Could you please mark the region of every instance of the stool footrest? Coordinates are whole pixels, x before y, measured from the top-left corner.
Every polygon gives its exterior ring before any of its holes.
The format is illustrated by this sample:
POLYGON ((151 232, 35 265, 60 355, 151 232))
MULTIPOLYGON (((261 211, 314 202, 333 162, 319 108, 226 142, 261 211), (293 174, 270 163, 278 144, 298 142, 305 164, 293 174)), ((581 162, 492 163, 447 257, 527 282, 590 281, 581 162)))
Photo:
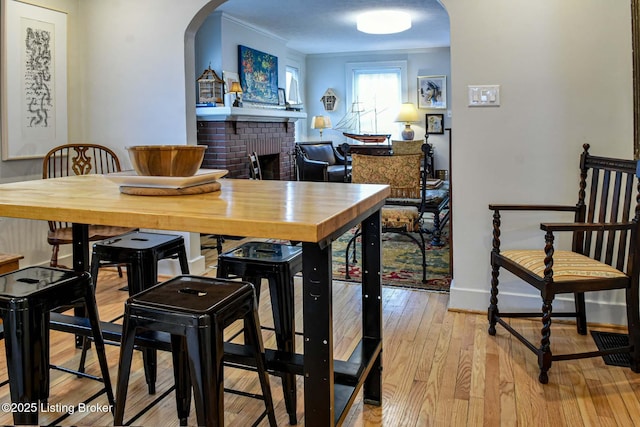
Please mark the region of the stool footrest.
POLYGON ((50 369, 54 369, 63 372, 76 375, 85 378, 93 380, 104 383, 104 382, 103 378, 82 372, 69 368, 64 367, 59 365, 49 364, 50 369))
MULTIPOLYGON (((51 329, 87 337, 91 337, 91 330, 88 318, 67 315, 59 313, 50 313, 50 327, 51 329)), ((164 351, 171 351, 171 339, 170 334, 162 332, 152 331, 146 331, 136 335, 136 345, 147 348, 152 348, 164 351)), ((109 322, 101 321, 100 323, 105 343, 109 343, 117 345, 121 342, 122 334, 122 325, 109 322)))

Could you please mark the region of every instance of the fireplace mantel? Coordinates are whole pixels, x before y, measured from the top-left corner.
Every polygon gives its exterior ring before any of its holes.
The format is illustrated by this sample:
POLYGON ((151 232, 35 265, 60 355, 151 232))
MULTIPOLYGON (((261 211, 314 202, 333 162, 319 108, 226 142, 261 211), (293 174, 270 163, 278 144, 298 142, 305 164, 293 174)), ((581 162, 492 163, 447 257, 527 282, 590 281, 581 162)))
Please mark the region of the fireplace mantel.
POLYGON ((300 119, 307 119, 307 113, 296 111, 290 111, 282 109, 256 108, 248 108, 228 107, 196 107, 196 116, 198 121, 207 121, 260 122, 294 122, 300 119))

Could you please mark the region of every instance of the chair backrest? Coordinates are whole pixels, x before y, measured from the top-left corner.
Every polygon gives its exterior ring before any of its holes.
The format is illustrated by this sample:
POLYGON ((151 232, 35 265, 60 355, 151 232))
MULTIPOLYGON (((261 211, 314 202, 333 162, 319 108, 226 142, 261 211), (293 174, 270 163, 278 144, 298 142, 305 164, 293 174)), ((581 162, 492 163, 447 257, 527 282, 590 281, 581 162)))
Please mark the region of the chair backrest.
MULTIPOLYGON (((91 144, 66 144, 54 148, 47 153, 43 160, 43 179, 77 175, 98 174, 103 174, 121 171, 120 163, 116 154, 110 149, 101 145, 91 144)), ((49 227, 51 231, 58 229, 70 227, 70 223, 49 221, 49 227)))
POLYGON ((385 156, 365 155, 355 153, 351 155, 352 159, 352 183, 388 184, 391 188, 391 198, 404 198, 419 199, 421 196, 421 164, 423 156, 419 154, 415 154, 400 156, 385 156))
POLYGON ((103 174, 115 172, 119 172, 121 168, 119 160, 116 154, 110 149, 101 145, 91 144, 68 144, 56 147, 46 154, 43 160, 43 179, 66 176, 94 174, 103 174))
POLYGON ((311 160, 326 161, 329 165, 333 165, 337 163, 335 156, 335 153, 332 142, 318 142, 316 143, 298 143, 297 146, 305 157, 311 160))
POLYGON ((249 172, 250 178, 251 179, 258 180, 262 180, 262 175, 258 157, 257 153, 255 151, 249 154, 250 168, 249 172))
POLYGON ((626 231, 607 231, 604 226, 601 230, 576 232, 573 238, 573 250, 610 265, 622 271, 632 265, 637 265, 639 259, 637 254, 638 240, 637 224, 640 218, 640 184, 636 178, 638 161, 591 156, 589 152, 589 144, 584 144, 580 162, 580 176, 578 200, 575 221, 589 224, 620 223, 632 221, 637 225, 626 231))
POLYGON ((406 141, 392 140, 392 145, 393 155, 422 154, 422 146, 424 142, 420 140, 406 141))

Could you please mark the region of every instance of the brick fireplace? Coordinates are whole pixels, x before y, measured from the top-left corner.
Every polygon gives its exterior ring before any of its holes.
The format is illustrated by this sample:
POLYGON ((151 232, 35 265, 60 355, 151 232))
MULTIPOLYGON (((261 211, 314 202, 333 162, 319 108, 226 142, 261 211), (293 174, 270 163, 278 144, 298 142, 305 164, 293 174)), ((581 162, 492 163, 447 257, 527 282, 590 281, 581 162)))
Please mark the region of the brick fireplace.
POLYGON ((256 122, 248 119, 242 121, 236 120, 208 120, 199 118, 197 125, 197 140, 199 145, 208 145, 203 162, 202 168, 225 169, 229 170, 228 178, 249 178, 249 163, 248 154, 254 151, 258 154, 264 179, 294 180, 294 159, 293 154, 295 146, 295 127, 293 122, 280 119, 269 121, 265 117, 256 122))

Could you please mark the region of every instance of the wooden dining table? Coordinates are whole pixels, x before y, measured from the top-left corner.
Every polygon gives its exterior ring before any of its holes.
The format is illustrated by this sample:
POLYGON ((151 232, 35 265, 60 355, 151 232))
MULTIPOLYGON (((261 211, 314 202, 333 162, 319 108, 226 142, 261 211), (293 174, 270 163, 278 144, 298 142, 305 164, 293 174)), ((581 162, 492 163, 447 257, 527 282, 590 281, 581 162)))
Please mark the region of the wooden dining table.
POLYGON ((302 296, 304 331, 303 354, 279 354, 272 367, 277 370, 295 373, 304 377, 304 421, 306 426, 341 425, 361 388, 365 404, 382 405, 382 329, 380 211, 390 191, 386 185, 226 179, 220 179, 220 191, 193 195, 149 196, 123 194, 116 183, 99 174, 0 184, 0 216, 5 217, 72 222, 74 231, 73 264, 75 270, 88 271, 89 259, 88 224, 96 224, 259 238, 279 239, 301 242, 303 250, 302 296), (334 360, 333 351, 332 264, 331 242, 359 223, 362 228, 362 340, 347 360, 334 360))

